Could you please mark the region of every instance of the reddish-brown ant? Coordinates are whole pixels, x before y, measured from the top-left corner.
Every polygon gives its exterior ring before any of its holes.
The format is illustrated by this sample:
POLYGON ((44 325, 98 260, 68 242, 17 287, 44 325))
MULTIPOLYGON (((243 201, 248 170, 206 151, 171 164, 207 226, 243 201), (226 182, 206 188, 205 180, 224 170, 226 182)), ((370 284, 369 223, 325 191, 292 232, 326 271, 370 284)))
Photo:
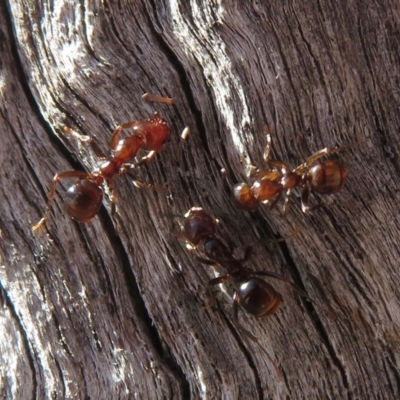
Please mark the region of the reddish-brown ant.
POLYGON ((336 160, 326 160, 316 165, 312 166, 319 159, 329 154, 336 153, 344 149, 344 147, 325 148, 313 154, 302 164, 292 170, 282 161, 269 159, 272 146, 271 135, 267 132, 267 145, 264 152, 263 158, 269 168, 267 169, 258 169, 252 165, 248 165, 247 175, 251 181, 251 185, 246 183, 240 183, 234 186, 233 193, 234 200, 238 207, 249 210, 254 210, 261 204, 269 204, 271 208, 275 206, 285 191, 285 200, 283 210, 284 215, 288 214, 291 192, 296 187, 302 188, 301 205, 302 211, 306 213, 320 207, 334 204, 336 203, 320 203, 314 206, 309 206, 308 202, 310 191, 322 195, 338 193, 343 187, 347 176, 347 170, 343 163, 336 160))
MULTIPOLYGON (((170 136, 170 129, 166 121, 155 113, 153 117, 146 120, 135 120, 118 126, 112 134, 110 145, 112 153, 108 158, 96 151, 97 155, 102 162, 99 168, 89 173, 82 171, 67 171, 55 174, 48 197, 48 204, 43 218, 31 229, 36 230, 43 225, 50 212, 50 205, 55 196, 57 183, 64 178, 79 178, 69 189, 64 198, 64 204, 67 214, 74 219, 83 223, 88 222, 97 215, 102 204, 103 196, 102 184, 106 184, 111 191, 112 211, 113 216, 115 212, 115 202, 117 198, 117 194, 113 188, 113 180, 116 175, 124 174, 129 170, 150 161, 156 153, 163 149, 164 145, 170 136), (147 151, 149 153, 137 162, 132 162, 138 154, 139 150, 147 151), (131 127, 133 134, 120 139, 121 132, 131 127)), ((147 94, 142 97, 149 101, 157 101, 171 104, 173 99, 147 94)), ((93 144, 93 138, 77 134, 68 128, 64 128, 68 133, 72 134, 81 140, 93 144)), ((145 183, 136 181, 139 186, 152 186, 145 183)))
POLYGON ((233 320, 236 327, 249 338, 257 342, 257 338, 251 333, 240 325, 238 315, 239 305, 250 314, 257 317, 265 317, 277 311, 283 300, 281 294, 276 291, 271 285, 257 276, 266 276, 281 280, 290 284, 297 290, 303 294, 303 291, 282 275, 271 271, 254 271, 242 265, 250 257, 250 248, 247 248, 243 259, 236 259, 233 255, 233 250, 215 235, 217 222, 216 218, 206 211, 201 208, 193 207, 185 214, 185 218, 183 224, 183 233, 188 245, 193 246, 201 245, 204 253, 208 259, 200 258, 196 258, 201 262, 210 265, 219 265, 226 269, 227 274, 213 279, 209 281, 209 285, 215 285, 223 283, 230 279, 235 282, 238 286, 233 296, 233 320))

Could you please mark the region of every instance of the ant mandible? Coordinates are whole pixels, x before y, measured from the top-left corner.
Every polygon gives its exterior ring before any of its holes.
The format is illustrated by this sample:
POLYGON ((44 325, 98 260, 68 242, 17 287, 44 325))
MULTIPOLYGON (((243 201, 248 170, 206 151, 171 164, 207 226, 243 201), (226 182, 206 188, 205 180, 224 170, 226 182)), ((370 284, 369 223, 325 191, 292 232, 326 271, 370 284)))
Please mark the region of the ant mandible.
POLYGON ((316 165, 312 166, 315 162, 326 155, 341 151, 346 147, 341 147, 325 148, 313 154, 302 164, 292 170, 284 162, 277 160, 272 160, 270 156, 272 145, 271 136, 266 127, 267 135, 267 144, 263 156, 264 161, 268 165, 269 169, 259 169, 252 165, 247 165, 247 176, 251 181, 251 185, 244 183, 240 183, 234 186, 233 191, 233 197, 237 206, 243 209, 250 210, 256 209, 260 203, 265 204, 269 204, 271 208, 275 206, 285 191, 285 199, 283 209, 283 215, 286 216, 289 211, 289 204, 292 191, 296 186, 302 188, 301 203, 301 208, 304 213, 308 213, 320 207, 332 205, 337 203, 325 203, 321 202, 313 207, 308 205, 309 194, 312 192, 322 195, 338 193, 342 189, 347 177, 347 170, 342 162, 335 160, 326 160, 316 165))
POLYGON ((205 264, 212 265, 221 265, 228 273, 209 281, 210 286, 217 285, 225 282, 230 279, 237 284, 237 288, 233 296, 233 321, 238 330, 254 341, 258 341, 256 337, 242 326, 239 321, 239 305, 248 313, 257 317, 265 317, 272 314, 277 311, 283 301, 281 294, 276 291, 271 285, 257 276, 266 276, 281 280, 291 285, 298 291, 303 293, 303 291, 282 275, 271 271, 254 271, 242 265, 250 256, 251 248, 246 248, 244 259, 236 259, 233 255, 233 250, 229 247, 220 239, 216 235, 217 220, 213 215, 199 207, 193 207, 184 215, 183 230, 183 235, 189 246, 202 246, 203 252, 208 258, 197 258, 197 260, 205 264))
MULTIPOLYGON (((134 120, 117 127, 113 133, 110 140, 111 156, 107 158, 95 149, 96 154, 102 162, 99 168, 89 173, 84 171, 67 171, 56 174, 53 180, 49 194, 47 207, 43 217, 32 229, 36 231, 44 224, 50 212, 50 205, 54 198, 58 182, 65 178, 79 178, 68 190, 64 198, 64 206, 68 215, 79 222, 85 223, 93 219, 98 213, 102 204, 103 196, 102 184, 106 184, 110 190, 112 206, 111 211, 113 217, 115 213, 115 203, 118 195, 114 189, 113 180, 116 175, 121 175, 138 166, 148 162, 163 148, 170 135, 170 129, 165 120, 155 113, 153 117, 146 120, 134 120), (149 153, 136 163, 131 162, 137 155, 140 149, 149 153), (129 128, 133 129, 133 134, 120 139, 121 132, 129 128)), ((173 103, 173 99, 149 94, 144 94, 143 99, 149 101, 156 101, 169 104, 173 103)), ((79 139, 88 142, 93 146, 93 138, 77 134, 66 126, 65 130, 79 139)), ((143 182, 136 181, 139 186, 152 186, 143 182)))

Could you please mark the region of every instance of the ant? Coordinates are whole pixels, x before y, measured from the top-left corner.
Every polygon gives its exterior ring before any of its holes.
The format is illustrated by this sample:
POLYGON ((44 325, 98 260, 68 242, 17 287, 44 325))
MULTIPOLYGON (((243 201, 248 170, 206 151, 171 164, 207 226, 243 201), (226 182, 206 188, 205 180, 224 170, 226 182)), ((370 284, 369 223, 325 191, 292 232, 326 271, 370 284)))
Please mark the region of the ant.
POLYGON ((258 342, 257 338, 251 333, 241 326, 239 319, 239 305, 248 313, 257 317, 265 317, 274 313, 278 310, 283 301, 281 294, 276 291, 271 285, 257 276, 266 276, 281 280, 291 285, 299 292, 306 297, 303 291, 282 275, 271 271, 254 271, 244 266, 244 262, 249 258, 251 252, 251 248, 246 248, 244 259, 238 259, 233 256, 233 249, 216 236, 216 228, 218 220, 208 212, 198 207, 193 207, 184 215, 183 230, 183 234, 188 246, 193 247, 201 245, 204 253, 208 258, 197 258, 198 261, 208 265, 219 265, 226 269, 227 274, 213 279, 208 282, 210 286, 217 285, 225 282, 230 279, 236 283, 237 288, 233 296, 233 321, 238 330, 244 334, 253 341, 258 342))
POLYGON ((267 145, 264 151, 263 158, 269 169, 259 169, 252 165, 247 165, 247 176, 251 181, 251 185, 244 183, 236 184, 233 189, 233 197, 236 204, 239 208, 250 210, 256 209, 260 203, 269 204, 272 209, 280 199, 285 191, 285 199, 283 209, 283 215, 286 216, 289 211, 289 204, 293 188, 298 187, 302 188, 301 203, 301 208, 304 213, 308 213, 323 206, 340 205, 336 203, 326 203, 322 202, 313 206, 309 206, 308 202, 310 191, 321 195, 334 194, 340 191, 343 187, 347 177, 347 170, 345 166, 342 162, 335 160, 327 160, 313 166, 315 162, 326 155, 339 152, 350 146, 342 147, 325 148, 312 154, 304 163, 292 170, 284 162, 277 160, 272 160, 270 157, 272 146, 271 136, 266 127, 267 135, 267 145))
MULTIPOLYGON (((64 198, 64 206, 68 215, 79 222, 86 223, 93 219, 98 213, 102 204, 103 196, 103 184, 107 185, 110 191, 112 204, 111 213, 114 218, 115 204, 118 196, 114 188, 113 180, 116 175, 121 175, 151 160, 158 152, 162 150, 166 142, 170 137, 170 129, 165 120, 156 113, 150 118, 145 120, 134 120, 118 126, 113 133, 110 140, 111 154, 108 158, 100 153, 94 146, 94 138, 81 135, 66 127, 65 131, 73 135, 82 141, 89 142, 92 146, 101 163, 98 169, 91 172, 79 171, 67 171, 56 174, 53 179, 50 191, 48 195, 48 205, 43 217, 32 229, 36 231, 44 224, 50 212, 50 205, 54 198, 58 182, 65 178, 79 178, 68 190, 64 198), (136 163, 130 162, 137 156, 140 149, 149 153, 136 163), (133 134, 124 138, 120 138, 122 131, 129 128, 133 129, 133 134)), ((145 93, 142 98, 148 101, 156 101, 169 104, 173 103, 173 99, 145 93)), ((152 185, 139 181, 135 181, 138 187, 146 186, 151 187, 152 185)))

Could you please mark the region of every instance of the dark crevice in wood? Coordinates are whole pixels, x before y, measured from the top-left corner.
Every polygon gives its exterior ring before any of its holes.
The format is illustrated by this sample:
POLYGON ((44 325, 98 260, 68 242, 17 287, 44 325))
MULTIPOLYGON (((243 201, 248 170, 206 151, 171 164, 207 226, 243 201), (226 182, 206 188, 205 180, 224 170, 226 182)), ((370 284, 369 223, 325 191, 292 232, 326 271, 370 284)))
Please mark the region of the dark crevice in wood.
MULTIPOLYGON (((106 12, 109 17, 108 23, 111 30, 114 33, 115 37, 118 41, 121 46, 127 53, 131 54, 133 59, 135 59, 136 63, 141 66, 141 70, 143 74, 147 76, 150 81, 152 80, 150 74, 149 76, 145 68, 143 68, 140 62, 140 58, 136 57, 135 56, 132 51, 126 44, 126 43, 121 36, 120 32, 117 27, 117 26, 113 17, 113 13, 111 12, 107 1, 105 0, 104 3, 106 12)), ((137 45, 134 45, 135 48, 141 56, 144 54, 143 50, 137 45)), ((137 24, 140 29, 141 25, 142 24, 138 23, 137 24)))
MULTIPOLYGON (((78 222, 73 222, 76 224, 78 233, 81 237, 81 241, 85 247, 85 252, 90 258, 93 263, 94 264, 100 267, 103 272, 106 281, 105 285, 108 293, 111 297, 112 304, 114 305, 118 303, 114 293, 113 286, 102 257, 98 254, 94 254, 92 249, 97 249, 97 247, 91 246, 91 240, 84 226, 78 222)), ((99 214, 98 213, 98 217, 103 225, 108 237, 109 237, 110 243, 114 243, 115 238, 117 237, 117 233, 113 225, 110 220, 111 218, 104 205, 103 205, 99 214)))
MULTIPOLYGON (((184 67, 177 56, 159 32, 157 31, 152 23, 149 12, 147 9, 149 23, 149 27, 153 34, 155 39, 159 44, 160 48, 163 52, 174 68, 179 77, 182 91, 185 93, 187 105, 189 106, 192 116, 193 116, 197 126, 198 134, 203 143, 205 148, 208 149, 207 138, 205 134, 206 130, 205 126, 203 122, 201 110, 197 108, 193 94, 194 93, 191 89, 187 73, 184 67)), ((157 6, 152 2, 154 10, 157 6)), ((213 107, 211 108, 214 110, 217 108, 213 107)), ((184 99, 180 99, 181 103, 184 99)), ((208 155, 212 153, 208 151, 208 155)), ((207 89, 209 91, 208 86, 207 89)))
MULTIPOLYGON (((103 114, 95 112, 84 98, 77 93, 63 77, 60 77, 61 80, 65 87, 70 91, 74 98, 76 100, 80 101, 83 106, 85 106, 88 111, 97 118, 100 119, 108 128, 110 132, 113 129, 109 126, 109 122, 104 118, 103 119, 103 114)), ((62 111, 71 118, 73 119, 76 124, 76 125, 80 127, 81 125, 70 112, 63 107, 53 96, 51 93, 53 100, 57 106, 62 111)))
POLYGON ((385 357, 389 362, 384 363, 386 374, 388 378, 387 381, 389 382, 392 389, 391 393, 398 393, 400 390, 400 377, 399 370, 396 366, 396 359, 397 355, 393 352, 387 344, 381 340, 378 340, 382 347, 386 353, 386 357, 385 357), (389 367, 391 371, 397 385, 395 389, 391 383, 391 381, 388 369, 389 367))
POLYGON ((104 231, 108 236, 116 258, 118 260, 117 265, 121 265, 128 291, 132 300, 131 304, 135 312, 135 316, 142 321, 142 325, 147 331, 146 337, 149 338, 154 350, 169 368, 179 383, 182 394, 182 398, 190 399, 190 386, 186 376, 176 359, 173 357, 173 353, 169 351, 167 344, 162 340, 156 327, 148 311, 145 303, 139 289, 134 271, 129 261, 129 257, 123 244, 115 229, 109 215, 101 219, 104 226, 104 231))
POLYGON ((85 17, 86 12, 86 8, 85 6, 86 2, 85 0, 81 0, 80 4, 81 14, 81 21, 83 29, 83 33, 85 48, 87 51, 88 55, 93 57, 97 62, 101 63, 101 59, 96 55, 95 50, 91 47, 88 39, 86 22, 85 17))
POLYGON ((38 258, 38 256, 35 256, 35 263, 36 268, 32 268, 32 273, 39 284, 39 289, 42 299, 47 300, 48 298, 46 294, 46 289, 44 284, 41 284, 41 280, 39 274, 40 271, 41 273, 41 269, 46 267, 43 264, 43 260, 42 258, 38 258), (36 262, 37 260, 38 262, 37 264, 36 262))
POLYGON ((286 397, 287 400, 291 400, 293 398, 292 393, 291 386, 286 373, 284 369, 280 369, 282 376, 283 380, 285 383, 285 387, 288 392, 288 395, 286 397))
MULTIPOLYGON (((49 140, 63 156, 66 156, 67 160, 73 167, 77 167, 77 164, 73 160, 70 152, 66 151, 65 146, 59 138, 55 135, 52 127, 48 121, 44 117, 33 93, 31 89, 23 68, 23 64, 16 46, 18 42, 17 38, 14 36, 14 32, 12 28, 11 18, 8 8, 6 14, 6 19, 9 32, 9 36, 14 40, 10 40, 11 53, 13 57, 15 74, 21 87, 27 101, 33 113, 37 118, 45 132, 47 133, 49 140)), ((32 177, 39 183, 37 187, 42 187, 42 183, 38 180, 34 171, 33 171, 29 162, 27 162, 32 173, 32 177)), ((55 100, 50 90, 49 92, 54 100, 55 100)), ((60 109, 66 112, 61 106, 60 109)), ((47 191, 46 193, 46 199, 47 197, 47 191)))
MULTIPOLYGON (((149 24, 148 25, 152 32, 160 47, 174 68, 179 77, 181 84, 181 90, 185 93, 187 105, 189 106, 192 116, 196 122, 197 129, 196 133, 202 144, 206 155, 204 158, 205 162, 210 166, 208 169, 213 171, 212 161, 215 161, 214 156, 215 152, 210 149, 205 127, 202 116, 201 110, 197 108, 193 94, 186 71, 184 67, 177 56, 159 32, 155 28, 148 13, 149 24)), ((224 146, 219 149, 225 160, 228 160, 227 152, 224 146)), ((209 99, 213 99, 210 87, 206 84, 205 89, 209 99)), ((217 166, 219 169, 224 168, 232 174, 232 170, 229 164, 217 166)), ((211 110, 214 116, 214 120, 218 121, 219 119, 216 113, 217 107, 210 107, 211 110)), ((153 1, 153 7, 155 10, 156 6, 153 1)), ((202 69, 203 68, 200 64, 198 68, 202 69)), ((179 99, 181 103, 184 99, 179 99)), ((186 187, 187 183, 183 182, 186 187)))
MULTIPOLYGON (((88 395, 90 389, 92 389, 91 383, 87 381, 89 380, 85 377, 87 379, 83 379, 83 386, 85 395, 84 399, 87 400, 92 400, 92 399, 89 394, 88 395)), ((84 369, 81 363, 80 363, 79 367, 82 372, 84 372, 84 369)))
MULTIPOLYGON (((233 324, 232 317, 230 319, 222 310, 219 306, 219 312, 232 334, 235 338, 238 346, 241 350, 248 363, 248 364, 251 369, 254 376, 256 389, 258 393, 259 399, 262 400, 263 398, 263 391, 260 377, 258 369, 253 360, 253 356, 251 350, 245 346, 245 340, 239 333, 237 329, 233 324)), ((256 346, 262 346, 258 342, 253 344, 256 346)), ((272 366, 271 369, 275 368, 275 366, 272 366)))
MULTIPOLYGON (((62 392, 62 397, 60 398, 66 398, 66 383, 64 379, 64 376, 62 368, 56 356, 53 359, 55 363, 56 368, 58 373, 59 379, 59 383, 61 384, 62 392)), ((56 399, 59 396, 55 396, 56 399)))
MULTIPOLYGON (((374 304, 363 288, 369 286, 367 284, 363 285, 360 284, 364 279, 359 270, 352 268, 346 268, 347 274, 353 285, 357 291, 357 295, 355 297, 359 303, 358 295, 362 295, 363 298, 366 304, 368 304, 370 308, 375 309, 374 304)), ((324 238, 329 245, 332 253, 337 260, 343 261, 344 258, 348 266, 354 264, 347 254, 337 250, 338 246, 337 242, 333 241, 328 234, 324 238)), ((339 233, 341 237, 347 237, 350 235, 345 235, 339 222, 338 224, 336 218, 332 215, 333 214, 326 209, 326 217, 329 218, 334 230, 339 233)), ((345 265, 345 263, 341 261, 340 265, 345 265)))
MULTIPOLYGON (((151 73, 151 71, 149 71, 144 67, 142 62, 140 62, 140 57, 134 54, 131 48, 126 45, 126 43, 121 36, 120 32, 118 29, 113 17, 113 14, 111 13, 109 8, 107 8, 107 13, 110 17, 109 18, 109 22, 111 29, 122 48, 128 53, 131 54, 136 63, 140 68, 143 73, 148 79, 150 83, 154 78, 151 73)), ((138 45, 134 45, 134 47, 141 56, 145 54, 142 48, 141 49, 138 45)), ((140 20, 136 20, 136 25, 140 30, 143 26, 140 20)), ((146 33, 143 29, 142 32, 144 36, 146 33)), ((105 5, 108 6, 108 4, 105 5)))
MULTIPOLYGON (((321 0, 320 0, 315 3, 315 4, 318 10, 319 15, 323 17, 320 21, 322 27, 325 22, 326 24, 326 14, 324 13, 324 9, 322 3, 321 5, 321 0)), ((335 80, 338 84, 341 90, 343 91, 344 89, 344 83, 340 76, 338 69, 334 69, 331 71, 335 76, 335 80)), ((332 56, 331 52, 326 52, 326 55, 329 59, 331 65, 335 65, 335 61, 333 56, 332 56)), ((330 110, 332 110, 332 107, 329 93, 327 93, 327 98, 331 107, 330 110)), ((329 40, 329 36, 328 39, 325 44, 328 49, 330 45, 329 40)), ((329 75, 327 78, 329 79, 329 75)))
MULTIPOLYGON (((347 392, 349 400, 351 399, 349 391, 349 383, 347 377, 346 371, 335 351, 334 347, 331 344, 329 335, 325 328, 323 323, 320 318, 317 310, 311 301, 303 301, 303 306, 306 311, 316 330, 319 334, 334 364, 337 368, 340 374, 344 386, 347 392)), ((286 262, 294 276, 294 282, 303 290, 307 293, 304 286, 299 272, 295 262, 291 256, 286 243, 282 241, 279 245, 284 256, 286 262)))
MULTIPOLYGON (((43 196, 47 196, 47 193, 45 193, 43 186, 41 182, 38 178, 34 170, 32 165, 26 157, 25 151, 21 151, 24 163, 30 173, 29 175, 31 179, 35 183, 35 187, 42 191, 43 196)), ((23 197, 27 203, 36 209, 37 209, 39 214, 43 211, 41 206, 35 201, 32 201, 32 198, 27 191, 27 188, 25 184, 21 184, 18 180, 19 189, 20 187, 21 192, 27 195, 23 197)), ((14 126, 10 122, 6 115, 0 110, 1 115, 8 125, 8 127, 14 138, 17 144, 19 149, 25 149, 21 142, 19 137, 16 132, 14 126)), ((25 235, 21 235, 21 238, 24 238, 25 235)), ((20 226, 16 223, 16 227, 20 226)))
MULTIPOLYGON (((260 239, 257 244, 274 246, 280 243, 274 241, 283 239, 279 233, 275 234, 268 219, 264 218, 261 212, 262 207, 265 207, 269 212, 271 209, 263 205, 260 208, 260 209, 249 212, 249 216, 251 219, 260 239)), ((251 243, 247 243, 247 245, 251 245, 251 243)))
MULTIPOLYGON (((72 359, 74 359, 74 356, 63 338, 64 336, 61 331, 60 325, 61 325, 57 316, 53 311, 51 314, 53 321, 54 319, 55 324, 56 332, 57 330, 58 343, 61 343, 62 347, 65 351, 71 358, 72 359)), ((58 362, 57 358, 54 358, 55 362, 58 362)), ((37 282, 40 282, 39 278, 37 282)), ((64 383, 63 381, 63 385, 64 387, 64 383)))
MULTIPOLYGON (((382 150, 386 157, 386 158, 391 164, 398 175, 400 175, 400 169, 399 158, 391 153, 387 150, 390 145, 387 139, 387 133, 381 125, 379 121, 379 117, 373 105, 373 101, 370 92, 368 92, 368 99, 367 103, 372 114, 374 121, 376 130, 375 131, 379 139, 382 150)), ((383 116, 385 115, 384 110, 380 109, 380 115, 383 116)), ((379 102, 377 106, 380 106, 379 102)))
MULTIPOLYGON (((300 117, 303 127, 306 126, 301 111, 300 106, 301 102, 296 89, 296 85, 294 83, 293 78, 290 72, 291 71, 290 66, 287 61, 281 45, 281 41, 279 33, 275 30, 274 24, 271 24, 272 30, 275 36, 275 42, 284 68, 283 69, 285 72, 289 82, 292 90, 291 93, 295 99, 294 105, 297 107, 293 110, 292 115, 297 115, 300 117)), ((289 28, 288 33, 291 33, 291 30, 289 28)), ((294 122, 292 126, 297 126, 294 122)))
MULTIPOLYGON (((385 116, 385 112, 380 105, 378 98, 378 108, 380 108, 380 118, 374 106, 374 101, 371 93, 368 89, 367 81, 365 83, 365 78, 361 75, 361 79, 365 89, 364 93, 365 93, 367 97, 365 101, 372 115, 375 124, 375 128, 381 143, 381 147, 384 149, 388 147, 388 143, 386 137, 385 130, 381 124, 381 119, 385 116)), ((361 46, 368 69, 372 78, 375 82, 374 76, 374 72, 368 54, 370 54, 369 48, 370 44, 366 43, 365 41, 368 35, 364 35, 362 30, 360 18, 357 21, 357 31, 359 35, 360 41, 361 46)), ((398 157, 391 156, 386 153, 387 158, 393 166, 397 174, 400 175, 400 166, 398 162, 398 157)))
POLYGON ((24 347, 26 356, 30 367, 32 379, 32 398, 36 398, 39 389, 38 380, 36 374, 41 372, 35 368, 35 361, 36 356, 32 353, 35 351, 31 347, 29 342, 27 333, 19 316, 7 292, 0 281, 0 291, 2 299, 2 303, 5 304, 16 324, 18 328, 19 332, 21 336, 22 346, 24 347))
MULTIPOLYGON (((298 25, 298 29, 301 37, 302 38, 304 43, 308 50, 309 54, 313 61, 315 67, 318 72, 318 75, 324 90, 326 100, 328 103, 329 115, 332 115, 332 107, 331 100, 330 96, 328 92, 329 85, 327 83, 322 69, 320 63, 319 63, 317 58, 314 54, 311 46, 304 34, 301 23, 298 19, 296 14, 293 15, 296 19, 298 25)), ((317 115, 316 118, 317 120, 317 115)))
MULTIPOLYGON (((6 48, 6 44, 7 38, 4 32, 3 32, 0 27, 0 50, 1 52, 5 52, 6 48)), ((2 60, 0 60, 0 61, 0 67, 2 70, 3 66, 2 60)))

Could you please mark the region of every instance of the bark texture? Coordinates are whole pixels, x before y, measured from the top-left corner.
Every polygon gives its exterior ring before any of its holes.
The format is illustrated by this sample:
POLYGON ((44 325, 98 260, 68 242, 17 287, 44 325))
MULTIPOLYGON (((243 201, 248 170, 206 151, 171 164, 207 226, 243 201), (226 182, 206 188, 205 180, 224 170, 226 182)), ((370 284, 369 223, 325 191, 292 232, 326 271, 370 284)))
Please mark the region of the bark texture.
POLYGON ((400 276, 399 271, 400 113, 400 2, 392 0, 366 1, 154 1, 84 1, 8 0, 0 3, 0 163, 0 236, 0 395, 6 399, 190 399, 398 399, 400 395, 400 276), (43 216, 51 180, 58 171, 95 169, 98 161, 91 149, 65 135, 64 125, 95 138, 102 151, 108 153, 111 133, 119 123, 146 118, 157 109, 170 125, 174 136, 164 151, 137 172, 137 178, 164 187, 166 192, 135 188, 129 176, 118 177, 118 231, 112 222, 108 199, 93 222, 83 225, 70 220, 63 210, 62 195, 72 182, 61 182, 45 230, 34 234, 30 228, 43 216), (219 171, 225 167, 230 184, 245 180, 244 156, 261 166, 266 139, 263 125, 268 125, 273 135, 273 155, 294 167, 323 147, 361 142, 336 156, 348 166, 349 180, 335 201, 357 204, 356 210, 332 207, 305 216, 300 210, 300 192, 296 192, 288 218, 280 217, 281 203, 273 211, 261 207, 253 214, 236 209, 219 171), (200 264, 179 239, 179 217, 193 205, 213 210, 222 221, 220 234, 233 240, 239 258, 248 244, 255 249, 247 265, 257 270, 270 270, 287 275, 306 291, 311 301, 304 300, 284 284, 271 282, 284 295, 284 307, 268 319, 259 319, 240 313, 241 323, 258 337, 261 345, 243 340, 231 321, 233 287, 205 289, 217 270, 200 264), (147 104, 140 99, 145 91, 174 97, 178 100, 175 106, 147 104), (284 243, 262 244, 265 240, 289 234, 301 228, 300 236, 284 243), (192 129, 190 139, 182 146, 178 136, 186 125, 192 129))

